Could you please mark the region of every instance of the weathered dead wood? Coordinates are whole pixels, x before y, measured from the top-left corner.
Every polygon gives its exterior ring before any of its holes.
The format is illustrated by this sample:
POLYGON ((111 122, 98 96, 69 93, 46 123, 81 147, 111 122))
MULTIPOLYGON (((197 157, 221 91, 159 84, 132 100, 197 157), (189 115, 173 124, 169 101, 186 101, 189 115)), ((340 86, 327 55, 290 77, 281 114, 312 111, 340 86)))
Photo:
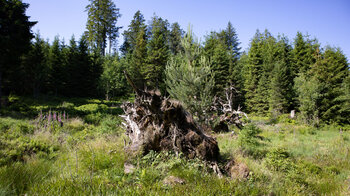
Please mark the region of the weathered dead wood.
POLYGON ((231 85, 225 89, 225 99, 223 99, 219 97, 215 97, 214 100, 213 104, 212 109, 214 112, 220 116, 215 115, 210 119, 213 121, 217 118, 219 118, 219 122, 213 127, 213 131, 216 132, 228 132, 229 130, 229 125, 234 125, 240 129, 244 126, 242 119, 244 117, 248 118, 247 114, 241 111, 241 107, 239 106, 237 110, 233 110, 233 102, 234 94, 239 92, 231 85))

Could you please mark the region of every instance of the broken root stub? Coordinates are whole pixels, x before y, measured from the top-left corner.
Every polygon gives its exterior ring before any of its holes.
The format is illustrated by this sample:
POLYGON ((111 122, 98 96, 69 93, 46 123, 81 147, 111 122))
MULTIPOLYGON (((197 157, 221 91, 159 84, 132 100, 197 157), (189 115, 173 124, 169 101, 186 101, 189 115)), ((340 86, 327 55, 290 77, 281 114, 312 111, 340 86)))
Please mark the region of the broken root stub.
POLYGON ((136 98, 134 103, 127 102, 122 104, 125 115, 120 116, 125 120, 124 125, 126 129, 126 135, 130 138, 130 142, 126 149, 133 152, 142 151, 143 154, 147 154, 150 150, 157 151, 168 150, 177 153, 182 153, 191 158, 197 157, 207 161, 217 161, 219 157, 219 150, 217 142, 214 138, 204 133, 194 121, 191 115, 183 108, 181 104, 177 101, 162 97, 159 91, 143 91, 135 88, 136 94, 136 98))

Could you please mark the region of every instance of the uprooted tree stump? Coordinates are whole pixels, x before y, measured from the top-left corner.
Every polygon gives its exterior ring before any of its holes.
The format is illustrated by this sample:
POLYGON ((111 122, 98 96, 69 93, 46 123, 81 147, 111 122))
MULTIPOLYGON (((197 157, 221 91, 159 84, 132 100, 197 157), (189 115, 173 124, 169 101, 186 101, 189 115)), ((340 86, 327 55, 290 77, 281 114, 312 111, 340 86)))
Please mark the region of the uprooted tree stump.
POLYGON ((151 90, 153 91, 141 90, 136 87, 125 71, 125 75, 128 81, 136 93, 136 97, 134 103, 127 102, 122 104, 122 109, 124 110, 125 114, 121 116, 125 121, 124 125, 126 129, 126 135, 131 139, 126 149, 133 152, 141 152, 146 155, 150 150, 159 151, 165 150, 183 154, 190 158, 197 157, 207 161, 216 162, 219 157, 219 148, 216 139, 204 133, 194 121, 192 115, 186 111, 178 101, 169 99, 162 96, 159 91, 151 90))

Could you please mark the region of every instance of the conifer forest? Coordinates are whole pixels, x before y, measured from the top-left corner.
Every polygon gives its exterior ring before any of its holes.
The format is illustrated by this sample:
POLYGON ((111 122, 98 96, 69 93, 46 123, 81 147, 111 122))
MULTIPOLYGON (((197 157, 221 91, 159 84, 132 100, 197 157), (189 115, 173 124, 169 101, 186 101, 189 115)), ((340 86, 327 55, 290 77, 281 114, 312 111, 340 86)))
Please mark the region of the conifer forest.
POLYGON ((110 0, 89 0, 85 13, 87 17, 85 32, 78 37, 72 36, 68 42, 58 36, 52 41, 31 30, 40 21, 31 21, 26 11, 30 5, 19 0, 0 0, 0 195, 350 195, 350 76, 349 61, 341 48, 322 44, 312 35, 299 32, 292 38, 281 34, 274 35, 267 29, 258 29, 250 40, 248 49, 243 49, 236 29, 230 21, 218 31, 211 31, 201 39, 195 36, 196 29, 190 25, 183 27, 175 21, 170 21, 155 14, 150 18, 145 18, 141 11, 136 12, 128 26, 120 27, 117 21, 123 16, 117 2, 110 0))

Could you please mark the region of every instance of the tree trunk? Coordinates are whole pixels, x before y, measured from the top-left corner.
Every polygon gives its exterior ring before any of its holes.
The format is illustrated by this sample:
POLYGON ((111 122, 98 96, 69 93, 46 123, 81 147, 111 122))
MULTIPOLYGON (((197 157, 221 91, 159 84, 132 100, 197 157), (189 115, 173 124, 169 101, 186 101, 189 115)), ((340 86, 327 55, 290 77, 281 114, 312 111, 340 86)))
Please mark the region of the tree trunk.
POLYGON ((2 73, 0 70, 0 109, 2 106, 2 73))

